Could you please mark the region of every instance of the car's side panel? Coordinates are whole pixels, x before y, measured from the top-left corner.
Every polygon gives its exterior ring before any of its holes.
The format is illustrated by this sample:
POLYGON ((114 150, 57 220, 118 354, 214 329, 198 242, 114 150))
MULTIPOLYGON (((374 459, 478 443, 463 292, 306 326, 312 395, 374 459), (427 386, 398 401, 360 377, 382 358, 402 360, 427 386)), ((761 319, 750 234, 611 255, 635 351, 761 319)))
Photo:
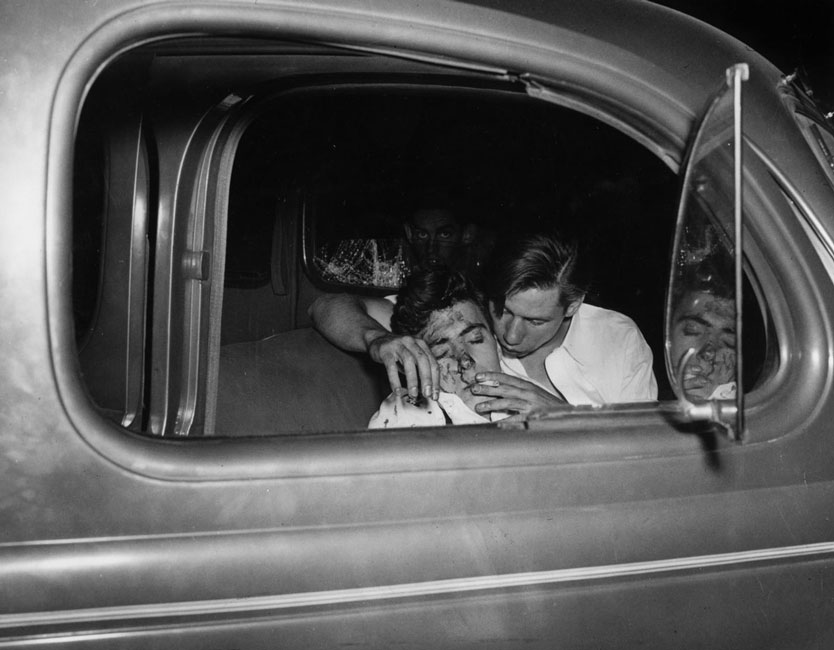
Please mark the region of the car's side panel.
MULTIPOLYGON (((0 604, 0 645, 12 646, 243 647, 363 645, 470 646, 485 642, 530 647, 622 645, 752 647, 830 643, 832 523, 826 515, 834 490, 834 466, 828 432, 834 408, 824 400, 800 413, 752 399, 750 425, 763 441, 733 448, 708 435, 681 434, 656 407, 572 416, 531 431, 480 429, 293 437, 283 440, 158 441, 132 436, 102 421, 88 404, 79 380, 70 330, 67 289, 70 174, 75 113, 89 78, 107 56, 128 43, 176 31, 225 29, 402 44, 519 66, 545 71, 558 50, 545 45, 559 31, 519 19, 506 21, 511 33, 531 30, 530 44, 478 45, 479 35, 462 30, 468 17, 493 36, 492 14, 437 5, 439 14, 412 35, 414 9, 355 6, 348 8, 193 4, 145 9, 125 18, 111 14, 110 32, 91 33, 99 19, 88 4, 75 16, 60 3, 53 18, 68 25, 42 53, 27 38, 44 32, 35 10, 13 15, 17 35, 4 48, 15 70, 31 71, 27 85, 5 72, 0 109, 13 118, 0 124, 5 143, 0 159, 10 217, 0 219, 0 300, 8 313, 0 322, 0 344, 6 367, 0 379, 0 604)), ((766 223, 761 236, 779 234, 794 265, 774 262, 774 274, 796 287, 776 321, 796 338, 782 341, 781 359, 793 365, 774 381, 789 397, 801 372, 809 395, 825 396, 831 380, 831 326, 823 306, 834 301, 834 290, 798 225, 766 223)), ((667 137, 659 149, 683 140, 692 108, 681 104, 701 92, 670 81, 680 96, 661 101, 651 92, 614 83, 629 76, 607 68, 579 74, 583 56, 575 55, 562 69, 610 86, 614 103, 630 100, 667 137)), ((578 32, 567 32, 570 44, 587 43, 578 32)))
POLYGON ((581 571, 516 574, 481 580, 465 579, 339 591, 309 592, 276 597, 235 598, 133 607, 113 607, 2 617, 0 631, 18 635, 17 641, 0 640, 0 648, 56 643, 64 647, 169 647, 173 638, 179 647, 275 647, 323 648, 346 643, 379 648, 406 643, 412 647, 469 647, 474 644, 500 643, 501 647, 617 647, 639 645, 649 647, 823 647, 832 640, 829 622, 834 604, 824 585, 832 576, 831 544, 823 548, 797 549, 798 555, 713 558, 706 564, 690 562, 602 567, 583 580, 581 571))

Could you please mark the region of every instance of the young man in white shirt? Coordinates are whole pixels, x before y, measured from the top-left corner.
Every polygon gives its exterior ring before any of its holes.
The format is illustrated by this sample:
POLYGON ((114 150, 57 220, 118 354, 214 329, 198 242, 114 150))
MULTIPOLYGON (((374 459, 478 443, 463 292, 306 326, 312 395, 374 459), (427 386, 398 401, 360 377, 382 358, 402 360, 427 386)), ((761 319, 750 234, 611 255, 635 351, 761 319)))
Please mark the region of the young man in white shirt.
POLYGON ((633 321, 620 313, 585 304, 584 299, 590 283, 590 274, 579 254, 577 245, 546 235, 530 235, 516 238, 494 253, 484 279, 494 333, 501 349, 503 376, 487 373, 482 378, 500 385, 475 387, 472 392, 496 397, 494 401, 482 405, 478 412, 507 409, 523 413, 556 404, 552 397, 534 391, 527 385, 531 382, 555 397, 571 404, 601 404, 654 400, 657 396, 657 386, 652 370, 652 353, 633 321))

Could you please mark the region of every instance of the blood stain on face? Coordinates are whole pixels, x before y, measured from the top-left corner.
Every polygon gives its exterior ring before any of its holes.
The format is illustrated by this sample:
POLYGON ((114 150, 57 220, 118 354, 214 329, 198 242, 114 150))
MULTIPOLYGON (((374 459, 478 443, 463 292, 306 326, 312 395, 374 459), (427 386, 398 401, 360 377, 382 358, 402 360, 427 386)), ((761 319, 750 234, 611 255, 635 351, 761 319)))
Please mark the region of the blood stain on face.
POLYGON ((492 398, 472 395, 470 388, 475 382, 476 373, 500 371, 500 367, 496 343, 485 316, 479 306, 470 300, 454 304, 451 308, 434 312, 422 334, 422 338, 428 343, 433 354, 438 361, 440 372, 440 388, 445 392, 457 394, 471 409, 479 402, 492 398))
POLYGON ((693 291, 684 295, 674 310, 670 353, 678 369, 688 350, 696 350, 683 372, 683 390, 687 397, 705 400, 710 399, 717 388, 736 381, 736 347, 735 306, 733 300, 702 291, 693 291))

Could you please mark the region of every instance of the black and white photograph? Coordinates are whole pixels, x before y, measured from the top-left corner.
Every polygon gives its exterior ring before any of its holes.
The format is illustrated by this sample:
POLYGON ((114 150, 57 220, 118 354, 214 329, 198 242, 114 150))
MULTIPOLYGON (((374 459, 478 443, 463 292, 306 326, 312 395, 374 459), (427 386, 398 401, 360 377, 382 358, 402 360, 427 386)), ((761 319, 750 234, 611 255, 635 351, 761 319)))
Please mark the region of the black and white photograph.
POLYGON ((834 640, 834 1, 759 2, 737 0, 0 0, 0 304, 0 589, 0 649, 252 650, 269 649, 625 649, 828 650, 834 640))

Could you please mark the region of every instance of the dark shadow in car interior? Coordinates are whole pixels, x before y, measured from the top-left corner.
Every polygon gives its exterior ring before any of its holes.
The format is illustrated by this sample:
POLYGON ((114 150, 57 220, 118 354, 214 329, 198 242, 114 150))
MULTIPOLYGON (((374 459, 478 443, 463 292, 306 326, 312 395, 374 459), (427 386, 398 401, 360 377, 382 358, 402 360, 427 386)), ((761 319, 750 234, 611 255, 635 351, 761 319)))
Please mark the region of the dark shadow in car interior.
MULTIPOLYGON (((238 436, 363 428, 389 389, 382 369, 363 357, 338 351, 311 329, 307 309, 320 294, 347 289, 324 277, 314 262, 317 244, 328 239, 401 240, 402 221, 410 206, 427 192, 449 197, 498 245, 510 232, 552 230, 580 237, 594 262, 595 278, 588 302, 625 313, 636 321, 652 349, 661 398, 671 398, 662 357, 664 297, 679 186, 677 176, 657 157, 627 136, 593 118, 530 98, 517 83, 454 78, 331 76, 300 78, 295 85, 282 81, 281 91, 259 81, 260 106, 237 146, 230 180, 215 435, 238 436)), ((73 287, 81 366, 92 401, 115 421, 124 421, 123 405, 113 395, 112 381, 94 369, 101 363, 119 364, 103 352, 84 354, 90 340, 109 336, 99 321, 108 301, 101 288, 112 269, 103 268, 116 211, 102 213, 100 193, 115 191, 94 172, 109 157, 84 144, 106 136, 107 122, 94 119, 125 88, 106 74, 85 104, 77 140, 76 161, 75 260, 73 287)), ((143 110, 162 99, 138 82, 134 91, 143 110)), ((391 288, 353 287, 346 290, 383 295, 394 293, 391 288)), ((152 252, 167 233, 148 231, 146 241, 152 252)), ((143 127, 150 140, 164 125, 148 120, 143 127)), ((214 94, 246 93, 229 81, 214 94)), ((149 184, 160 173, 150 159, 149 184)), ((141 417, 130 428, 145 430, 141 417)), ((155 228, 154 205, 147 221, 155 228)))
MULTIPOLYGON (((312 262, 319 241, 329 236, 335 240, 402 237, 402 219, 422 193, 435 192, 449 197, 498 242, 511 231, 556 229, 582 236, 592 257, 599 262, 590 302, 624 312, 636 320, 653 346, 656 360, 662 362, 661 333, 664 286, 677 183, 674 176, 661 162, 624 136, 584 116, 511 94, 438 87, 418 89, 328 89, 325 102, 320 90, 289 98, 251 125, 239 146, 232 180, 218 406, 218 434, 238 431, 221 413, 227 405, 224 393, 255 373, 275 387, 265 393, 283 394, 282 386, 304 383, 314 393, 342 403, 338 392, 320 391, 339 362, 330 347, 313 346, 300 362, 303 368, 287 364, 285 376, 245 369, 228 361, 230 350, 256 361, 261 355, 241 351, 266 335, 272 347, 288 349, 307 326, 307 307, 321 291, 345 289, 325 280, 312 262), (276 266, 292 269, 288 281, 275 282, 276 266), (260 278, 260 286, 244 286, 248 278, 260 278), (299 250, 303 226, 307 250, 299 250)), ((373 377, 351 373, 351 385, 381 384, 382 392, 367 401, 362 417, 372 414, 386 390, 378 367, 373 377)), ((261 431, 268 419, 246 423, 245 431, 261 431)), ((332 420, 331 428, 348 421, 332 420)))

